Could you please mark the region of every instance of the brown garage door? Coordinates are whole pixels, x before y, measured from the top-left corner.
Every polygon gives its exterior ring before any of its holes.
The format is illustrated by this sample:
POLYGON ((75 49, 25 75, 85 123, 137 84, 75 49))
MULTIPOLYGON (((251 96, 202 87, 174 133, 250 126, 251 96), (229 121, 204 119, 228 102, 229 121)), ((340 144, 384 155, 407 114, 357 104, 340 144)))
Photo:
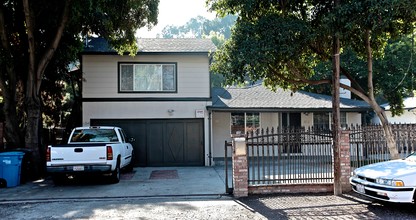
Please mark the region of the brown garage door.
POLYGON ((145 120, 138 119, 134 120, 128 119, 91 119, 91 125, 100 125, 117 126, 124 129, 128 137, 133 137, 136 141, 132 143, 135 151, 135 166, 204 166, 203 127, 203 120, 201 119, 145 120))

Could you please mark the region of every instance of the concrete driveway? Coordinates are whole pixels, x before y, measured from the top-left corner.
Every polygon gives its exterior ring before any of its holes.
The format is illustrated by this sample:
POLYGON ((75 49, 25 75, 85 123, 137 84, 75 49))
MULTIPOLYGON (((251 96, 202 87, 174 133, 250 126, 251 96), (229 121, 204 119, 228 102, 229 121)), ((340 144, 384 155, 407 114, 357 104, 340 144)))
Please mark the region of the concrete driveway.
POLYGON ((48 179, 25 183, 16 187, 6 188, 0 188, 0 202, 34 200, 83 199, 93 198, 140 197, 175 196, 217 196, 225 194, 224 175, 224 167, 148 167, 144 168, 135 168, 133 172, 129 173, 123 173, 119 184, 109 184, 104 179, 99 177, 70 181, 63 185, 55 186, 50 178, 48 179))

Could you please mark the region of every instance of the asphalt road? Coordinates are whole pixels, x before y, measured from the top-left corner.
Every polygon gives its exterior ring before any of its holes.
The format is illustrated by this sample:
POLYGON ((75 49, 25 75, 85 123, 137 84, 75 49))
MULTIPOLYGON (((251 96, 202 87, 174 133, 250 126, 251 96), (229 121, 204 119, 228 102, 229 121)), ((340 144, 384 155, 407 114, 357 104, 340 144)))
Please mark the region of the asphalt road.
POLYGON ((230 197, 199 196, 181 197, 176 196, 168 197, 151 197, 104 199, 45 200, 21 202, 4 202, 0 204, 0 219, 120 219, 416 219, 416 206, 411 204, 401 204, 379 203, 351 193, 339 197, 328 194, 290 195, 281 195, 257 197, 250 197, 237 200, 230 197))

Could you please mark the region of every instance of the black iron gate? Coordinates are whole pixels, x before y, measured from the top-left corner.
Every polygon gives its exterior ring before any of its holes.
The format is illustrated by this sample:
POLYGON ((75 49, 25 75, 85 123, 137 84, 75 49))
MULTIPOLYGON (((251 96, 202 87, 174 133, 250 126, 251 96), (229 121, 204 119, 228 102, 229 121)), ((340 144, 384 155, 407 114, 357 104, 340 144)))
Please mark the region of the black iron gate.
POLYGON ((225 141, 224 148, 225 154, 224 152, 225 158, 224 156, 225 174, 225 189, 226 193, 231 194, 233 193, 233 187, 232 168, 232 159, 229 158, 232 158, 232 149, 232 143, 230 142, 225 141))
MULTIPOLYGON (((390 153, 386 143, 383 129, 381 125, 366 125, 364 126, 351 126, 349 129, 351 133, 350 134, 351 165, 353 169, 365 165, 390 160, 390 153)), ((394 124, 390 125, 392 129, 397 148, 401 158, 405 157, 416 150, 416 124, 394 124)))
POLYGON ((291 184, 298 183, 333 183, 332 134, 328 131, 302 127, 300 128, 294 128, 260 129, 247 134, 248 172, 249 185, 291 184))

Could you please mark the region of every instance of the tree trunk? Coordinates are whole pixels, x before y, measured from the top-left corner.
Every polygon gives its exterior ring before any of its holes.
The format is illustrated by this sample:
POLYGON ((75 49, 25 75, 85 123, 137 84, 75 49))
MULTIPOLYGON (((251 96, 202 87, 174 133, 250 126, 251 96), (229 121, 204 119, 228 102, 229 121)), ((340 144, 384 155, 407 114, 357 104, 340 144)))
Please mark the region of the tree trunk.
POLYGON ((32 178, 39 178, 43 174, 43 170, 41 169, 44 165, 41 155, 44 151, 42 147, 39 144, 39 139, 40 117, 41 113, 40 108, 40 100, 37 98, 26 98, 27 125, 25 136, 25 141, 27 148, 31 150, 32 154, 31 160, 32 164, 31 170, 32 178))
POLYGON ((380 119, 384 132, 387 145, 390 155, 391 159, 400 159, 397 148, 395 139, 394 139, 392 130, 390 126, 386 115, 383 109, 379 106, 375 100, 374 94, 373 79, 373 63, 371 41, 371 31, 366 29, 365 36, 365 44, 367 55, 368 82, 368 91, 369 103, 380 119))
POLYGON ((23 140, 18 124, 19 119, 18 119, 16 111, 16 104, 15 100, 8 99, 4 99, 3 114, 8 117, 5 117, 4 131, 4 135, 7 143, 7 147, 8 149, 13 148, 22 148, 24 147, 23 140))
POLYGON ((55 36, 47 46, 43 55, 39 57, 37 57, 35 34, 35 30, 36 30, 32 7, 33 2, 29 2, 29 0, 23 0, 23 10, 25 17, 28 45, 28 71, 25 92, 25 101, 27 117, 27 125, 25 137, 25 143, 28 148, 32 150, 33 170, 34 177, 40 177, 41 167, 45 167, 41 158, 41 152, 43 153, 43 147, 39 145, 41 124, 41 110, 40 89, 44 72, 47 66, 51 60, 61 39, 67 22, 69 18, 70 4, 72 0, 66 0, 61 20, 58 24, 55 36))
MULTIPOLYGON (((333 55, 332 68, 333 72, 332 79, 332 117, 333 121, 332 125, 333 139, 333 146, 334 168, 334 195, 338 196, 342 194, 341 170, 340 147, 341 143, 340 138, 341 133, 340 116, 340 63, 340 45, 339 36, 334 32, 333 38, 333 42, 332 51, 333 55)), ((334 0, 334 6, 338 8, 339 0, 334 0)))
POLYGON ((386 143, 389 150, 391 160, 392 159, 398 159, 400 158, 394 137, 392 129, 385 113, 383 109, 374 101, 373 100, 370 104, 373 109, 379 118, 384 132, 386 143))
POLYGON ((1 77, 0 84, 0 89, 2 90, 3 98, 3 111, 5 118, 5 123, 4 136, 6 140, 7 144, 7 148, 24 148, 23 140, 23 136, 21 131, 19 127, 19 121, 17 114, 16 89, 17 82, 16 78, 16 74, 12 65, 13 64, 9 64, 7 68, 7 74, 2 74, 2 78, 1 77), (7 80, 3 78, 7 75, 8 76, 7 80), (7 85, 5 81, 9 82, 7 85))

